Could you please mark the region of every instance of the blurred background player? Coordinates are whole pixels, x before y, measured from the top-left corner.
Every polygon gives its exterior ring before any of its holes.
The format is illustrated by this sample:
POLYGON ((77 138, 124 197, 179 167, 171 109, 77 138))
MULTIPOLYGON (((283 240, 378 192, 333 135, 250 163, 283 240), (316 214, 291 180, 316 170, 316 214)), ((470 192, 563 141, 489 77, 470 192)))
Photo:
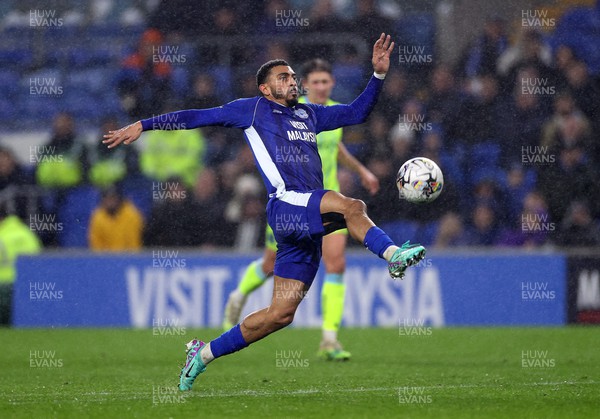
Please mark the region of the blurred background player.
POLYGON ((6 209, 6 203, 0 204, 0 325, 11 325, 12 300, 13 284, 16 278, 16 260, 19 255, 35 254, 39 254, 42 249, 41 242, 34 232, 16 215, 9 213, 6 209))
MULTIPOLYGON (((323 237, 323 260, 326 271, 321 293, 322 323, 322 338, 318 355, 329 360, 348 360, 352 354, 342 348, 337 335, 342 321, 345 292, 343 277, 345 269, 345 259, 344 252, 347 242, 347 230, 343 229, 323 237)), ((319 133, 317 139, 319 155, 322 161, 324 188, 340 192, 337 170, 338 161, 359 176, 362 184, 370 194, 375 194, 379 188, 378 178, 358 161, 346 148, 342 142, 343 128, 319 133)), ((225 309, 223 328, 228 330, 239 322, 240 315, 249 295, 261 286, 272 276, 277 248, 272 229, 267 224, 265 237, 266 244, 263 256, 249 264, 236 289, 230 293, 225 309)), ((335 81, 330 64, 323 59, 315 59, 305 63, 302 68, 303 84, 307 94, 299 99, 300 103, 312 103, 330 106, 336 104, 330 97, 335 81)))

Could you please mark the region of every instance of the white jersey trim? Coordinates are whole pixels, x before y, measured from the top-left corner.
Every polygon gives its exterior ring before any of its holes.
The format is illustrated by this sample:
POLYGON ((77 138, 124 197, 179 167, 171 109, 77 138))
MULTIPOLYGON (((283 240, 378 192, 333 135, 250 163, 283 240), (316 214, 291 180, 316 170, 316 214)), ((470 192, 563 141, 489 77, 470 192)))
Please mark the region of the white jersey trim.
POLYGON ((281 201, 297 206, 307 207, 310 198, 313 193, 304 193, 293 191, 285 191, 279 198, 281 201))
POLYGON ((283 179, 264 144, 260 136, 254 127, 252 126, 244 130, 255 157, 261 169, 271 184, 276 190, 275 197, 280 198, 285 192, 285 184, 283 179))

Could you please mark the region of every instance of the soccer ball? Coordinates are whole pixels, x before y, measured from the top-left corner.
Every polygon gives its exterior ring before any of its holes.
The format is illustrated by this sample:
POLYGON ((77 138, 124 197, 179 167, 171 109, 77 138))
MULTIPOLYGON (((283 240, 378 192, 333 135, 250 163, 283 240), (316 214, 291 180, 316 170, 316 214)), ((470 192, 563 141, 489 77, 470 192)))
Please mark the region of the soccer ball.
POLYGON ((396 181, 400 198, 413 203, 421 203, 430 202, 436 199, 440 194, 443 188, 444 181, 442 171, 434 161, 424 157, 417 157, 409 160, 402 165, 397 175, 396 181))

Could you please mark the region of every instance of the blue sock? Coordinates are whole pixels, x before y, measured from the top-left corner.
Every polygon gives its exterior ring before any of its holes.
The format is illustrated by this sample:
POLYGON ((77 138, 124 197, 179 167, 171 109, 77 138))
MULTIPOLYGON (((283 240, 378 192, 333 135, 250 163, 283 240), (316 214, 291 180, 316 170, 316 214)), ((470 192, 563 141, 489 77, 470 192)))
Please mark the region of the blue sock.
POLYGON ((393 242, 385 232, 376 226, 372 226, 367 232, 364 241, 364 246, 368 248, 372 252, 377 255, 381 258, 383 258, 383 254, 388 247, 389 247, 395 244, 393 242))
POLYGON ((210 348, 214 358, 216 358, 238 351, 248 346, 241 332, 240 325, 238 324, 228 331, 223 333, 222 335, 210 342, 210 348))

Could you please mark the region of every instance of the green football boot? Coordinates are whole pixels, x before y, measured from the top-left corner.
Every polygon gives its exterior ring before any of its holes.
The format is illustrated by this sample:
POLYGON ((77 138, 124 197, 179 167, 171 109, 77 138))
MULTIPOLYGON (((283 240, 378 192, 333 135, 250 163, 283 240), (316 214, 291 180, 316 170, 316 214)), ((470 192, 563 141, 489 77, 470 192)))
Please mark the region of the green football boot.
POLYGON ((410 244, 410 241, 406 241, 400 248, 396 250, 388 264, 390 276, 395 279, 403 279, 406 268, 416 264, 424 258, 427 250, 419 244, 410 244))
POLYGON ((187 348, 186 353, 187 355, 185 364, 182 369, 180 375, 179 390, 183 391, 187 391, 191 390, 193 384, 198 375, 205 371, 206 367, 202 361, 200 355, 201 348, 206 345, 205 343, 196 339, 194 339, 186 344, 187 348))

